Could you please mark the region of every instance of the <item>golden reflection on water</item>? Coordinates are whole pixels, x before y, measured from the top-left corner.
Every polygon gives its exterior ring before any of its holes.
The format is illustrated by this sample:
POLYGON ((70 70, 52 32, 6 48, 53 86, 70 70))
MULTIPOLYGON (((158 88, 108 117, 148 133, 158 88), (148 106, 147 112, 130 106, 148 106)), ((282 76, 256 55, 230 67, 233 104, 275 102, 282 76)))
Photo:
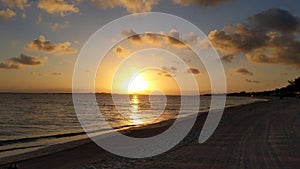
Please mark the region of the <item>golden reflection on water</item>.
POLYGON ((139 100, 138 95, 133 95, 130 100, 131 110, 130 119, 130 123, 133 125, 138 125, 146 123, 142 120, 142 116, 139 112, 139 105, 140 101, 139 100))

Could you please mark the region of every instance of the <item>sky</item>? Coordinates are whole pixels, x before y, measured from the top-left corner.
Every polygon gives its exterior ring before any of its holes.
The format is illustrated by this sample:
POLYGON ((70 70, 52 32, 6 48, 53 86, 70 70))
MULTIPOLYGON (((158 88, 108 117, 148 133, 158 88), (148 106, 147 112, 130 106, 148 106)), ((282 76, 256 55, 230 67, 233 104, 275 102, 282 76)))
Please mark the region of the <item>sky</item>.
MULTIPOLYGON (((168 20, 161 22, 160 35, 147 33, 135 36, 136 30, 130 27, 120 28, 119 33, 101 37, 108 43, 115 43, 116 38, 133 36, 117 43, 108 53, 98 67, 97 76, 95 80, 95 92, 111 92, 112 88, 117 92, 124 92, 131 81, 130 93, 142 91, 146 93, 159 88, 170 94, 178 93, 178 88, 187 92, 194 92, 190 83, 184 83, 178 86, 175 79, 178 78, 184 82, 192 75, 196 80, 202 93, 210 93, 210 82, 205 68, 190 49, 180 42, 189 42, 197 44, 199 48, 215 48, 221 59, 225 72, 228 92, 272 90, 287 85, 287 81, 300 76, 300 2, 293 0, 251 0, 147 0, 56 0, 0 0, 0 77, 1 81, 0 92, 72 92, 72 79, 76 61, 85 43, 96 31, 105 25, 123 16, 134 14, 134 17, 140 17, 140 12, 160 12, 174 15, 189 21, 203 31, 206 37, 199 37, 193 32, 184 32, 175 27, 169 27, 168 20), (134 78, 134 65, 142 66, 146 63, 154 65, 155 69, 147 70, 134 78), (144 50, 149 48, 159 48, 165 50, 144 50), (174 57, 167 51, 177 54, 179 58, 174 57), (186 63, 181 64, 180 60, 186 63)), ((91 70, 85 69, 87 75, 91 70)))

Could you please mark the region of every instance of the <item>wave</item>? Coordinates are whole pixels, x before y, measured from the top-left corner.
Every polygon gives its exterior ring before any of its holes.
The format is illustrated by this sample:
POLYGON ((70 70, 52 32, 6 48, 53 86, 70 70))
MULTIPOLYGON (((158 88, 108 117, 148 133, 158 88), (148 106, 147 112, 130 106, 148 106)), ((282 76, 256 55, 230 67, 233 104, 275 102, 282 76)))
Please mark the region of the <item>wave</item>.
POLYGON ((52 135, 43 136, 31 137, 17 139, 9 140, 1 140, 0 142, 0 146, 9 145, 9 144, 24 143, 31 142, 43 139, 60 138, 66 137, 70 137, 74 136, 81 135, 85 134, 85 132, 77 132, 73 133, 68 133, 52 135))
MULTIPOLYGON (((84 135, 88 134, 84 131, 80 132, 76 132, 68 133, 58 134, 42 136, 33 137, 29 137, 17 139, 7 140, 0 140, 0 146, 4 146, 12 144, 23 143, 33 142, 38 140, 53 139, 63 138, 76 136, 80 135, 84 135)), ((115 127, 113 128, 117 130, 120 129, 127 128, 137 126, 135 125, 124 125, 115 127)), ((105 131, 111 130, 111 128, 106 128, 108 129, 95 130, 91 130, 87 132, 90 134, 105 131)))

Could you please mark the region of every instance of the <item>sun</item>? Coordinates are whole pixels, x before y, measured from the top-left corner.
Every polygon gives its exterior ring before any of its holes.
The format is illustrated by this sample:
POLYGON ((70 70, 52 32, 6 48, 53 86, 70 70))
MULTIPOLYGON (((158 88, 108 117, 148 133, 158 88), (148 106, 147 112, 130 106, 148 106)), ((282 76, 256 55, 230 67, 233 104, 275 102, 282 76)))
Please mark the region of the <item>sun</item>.
POLYGON ((130 80, 128 87, 128 93, 145 93, 145 92, 148 88, 149 87, 149 83, 143 76, 143 74, 139 74, 135 76, 130 80))

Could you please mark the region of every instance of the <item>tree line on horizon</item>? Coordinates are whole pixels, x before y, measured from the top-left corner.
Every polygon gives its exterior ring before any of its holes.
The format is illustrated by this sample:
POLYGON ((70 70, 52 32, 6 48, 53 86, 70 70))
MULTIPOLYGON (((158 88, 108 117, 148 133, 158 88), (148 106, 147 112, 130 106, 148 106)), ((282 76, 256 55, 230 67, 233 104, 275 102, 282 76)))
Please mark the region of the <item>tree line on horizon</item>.
POLYGON ((256 92, 244 92, 246 91, 239 92, 226 94, 229 96, 270 96, 291 97, 300 97, 300 77, 297 78, 293 80, 289 80, 287 86, 281 88, 277 88, 273 90, 264 91, 256 92))

